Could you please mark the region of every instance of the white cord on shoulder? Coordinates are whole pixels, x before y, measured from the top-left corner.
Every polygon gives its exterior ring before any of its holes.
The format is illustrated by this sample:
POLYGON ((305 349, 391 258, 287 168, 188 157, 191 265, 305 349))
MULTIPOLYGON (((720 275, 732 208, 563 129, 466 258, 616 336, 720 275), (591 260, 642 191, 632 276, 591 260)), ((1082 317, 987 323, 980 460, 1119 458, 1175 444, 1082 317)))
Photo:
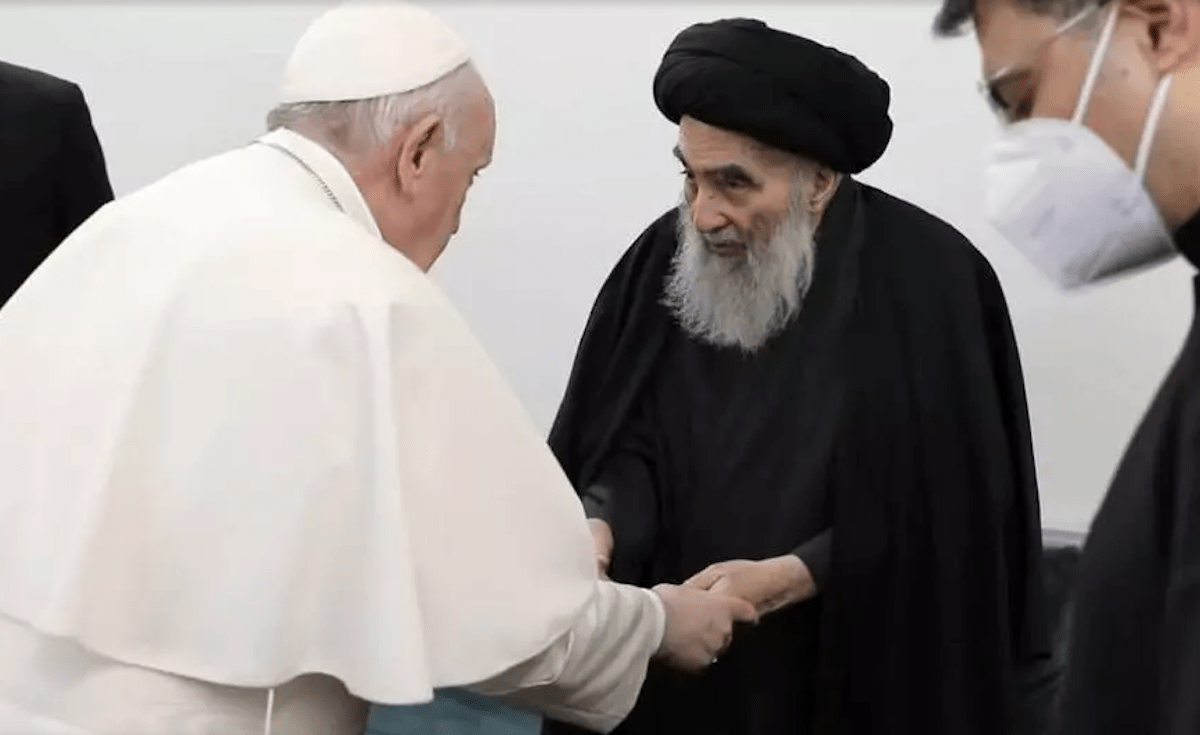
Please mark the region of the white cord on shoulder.
POLYGON ((268 689, 267 700, 266 714, 264 726, 264 735, 271 735, 273 714, 275 695, 275 688, 268 689))

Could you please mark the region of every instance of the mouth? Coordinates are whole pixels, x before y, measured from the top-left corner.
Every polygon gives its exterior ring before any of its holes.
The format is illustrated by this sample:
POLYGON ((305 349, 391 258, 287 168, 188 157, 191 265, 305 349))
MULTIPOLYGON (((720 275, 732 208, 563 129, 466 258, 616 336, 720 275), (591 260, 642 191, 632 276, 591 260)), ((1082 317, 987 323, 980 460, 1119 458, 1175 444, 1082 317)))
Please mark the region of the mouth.
POLYGON ((742 256, 746 251, 746 247, 743 243, 730 241, 724 242, 706 242, 705 245, 708 251, 715 256, 728 258, 742 256))

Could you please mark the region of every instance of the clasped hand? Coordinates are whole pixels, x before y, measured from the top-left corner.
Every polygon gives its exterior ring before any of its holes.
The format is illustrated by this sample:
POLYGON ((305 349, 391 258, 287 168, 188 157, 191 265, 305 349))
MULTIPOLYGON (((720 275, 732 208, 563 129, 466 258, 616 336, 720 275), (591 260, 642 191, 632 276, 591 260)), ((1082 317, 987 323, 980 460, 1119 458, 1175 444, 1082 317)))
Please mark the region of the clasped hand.
POLYGON ((740 598, 754 605, 758 616, 766 615, 812 597, 816 594, 816 587, 810 571, 799 557, 790 554, 760 561, 740 560, 730 560, 711 565, 686 581, 684 586, 740 598))
MULTIPOLYGON (((815 582, 809 569, 799 557, 790 554, 760 561, 730 560, 711 565, 684 582, 683 586, 740 598, 752 604, 760 617, 815 596, 817 592, 815 582)), ((598 574, 606 580, 613 547, 613 535, 610 527, 604 520, 590 519, 589 526, 592 534, 598 574)))
POLYGON ((688 580, 680 587, 660 586, 655 588, 667 609, 667 636, 664 643, 668 659, 680 668, 696 671, 713 664, 732 642, 734 625, 738 622, 757 622, 759 617, 812 596, 816 590, 806 567, 798 557, 789 555, 761 561, 733 560, 712 565, 688 580))
MULTIPOLYGON (((758 617, 811 596, 815 591, 807 569, 797 556, 790 556, 760 561, 733 560, 712 565, 686 581, 682 586, 660 585, 653 589, 662 601, 667 615, 667 626, 659 655, 669 663, 686 671, 699 671, 711 665, 731 643, 735 624, 739 622, 757 622, 758 617)), ((597 518, 588 521, 592 534, 598 574, 606 580, 613 547, 613 534, 608 524, 597 518)))
MULTIPOLYGON (((682 586, 660 585, 653 590, 663 602, 667 615, 667 628, 659 655, 674 666, 689 671, 700 671, 714 663, 732 641, 734 625, 738 622, 756 622, 759 617, 810 598, 817 593, 812 575, 802 560, 791 554, 759 561, 731 560, 711 565, 689 579, 682 586)), ((613 547, 612 529, 603 520, 593 519, 588 522, 592 532, 598 574, 606 580, 613 547)))
MULTIPOLYGON (((663 584, 652 589, 663 604, 666 620, 665 632, 656 655, 668 664, 688 672, 699 672, 709 667, 730 644, 735 624, 739 622, 756 622, 757 614, 753 605, 741 599, 727 594, 689 587, 663 584)), ((602 520, 592 519, 588 523, 592 533, 598 575, 603 579, 608 579, 607 573, 613 547, 613 537, 610 526, 602 520)))

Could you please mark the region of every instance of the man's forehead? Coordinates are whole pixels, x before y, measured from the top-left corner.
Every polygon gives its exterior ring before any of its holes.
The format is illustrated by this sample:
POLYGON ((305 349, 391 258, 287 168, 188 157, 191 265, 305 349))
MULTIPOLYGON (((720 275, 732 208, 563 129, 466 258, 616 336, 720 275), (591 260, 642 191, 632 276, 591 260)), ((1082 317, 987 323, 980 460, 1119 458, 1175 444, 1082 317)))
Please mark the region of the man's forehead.
POLYGON ((1052 37, 1064 21, 1055 14, 1033 11, 1011 0, 992 0, 979 4, 976 21, 976 33, 982 54, 982 67, 984 78, 988 79, 1012 69, 1030 63, 1030 56, 1037 46, 1052 37))
POLYGON ((679 129, 678 141, 675 150, 676 155, 689 164, 696 160, 703 160, 707 163, 728 163, 751 164, 757 161, 763 146, 742 133, 715 127, 698 121, 690 121, 685 118, 679 129))
POLYGON ((472 148, 477 159, 476 164, 484 168, 492 162, 497 133, 497 121, 494 104, 489 96, 479 100, 470 113, 468 128, 468 132, 475 141, 472 148))

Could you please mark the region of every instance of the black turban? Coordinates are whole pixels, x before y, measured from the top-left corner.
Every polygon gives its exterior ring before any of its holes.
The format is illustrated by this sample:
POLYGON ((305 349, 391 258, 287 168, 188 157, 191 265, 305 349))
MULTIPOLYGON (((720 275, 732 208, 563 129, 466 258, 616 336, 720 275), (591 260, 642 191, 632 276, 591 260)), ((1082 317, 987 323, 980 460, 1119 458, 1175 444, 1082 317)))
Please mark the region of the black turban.
POLYGON ((669 46, 654 79, 654 97, 659 110, 676 125, 684 115, 713 126, 744 134, 764 144, 809 158, 842 173, 855 174, 876 162, 889 144, 893 127, 889 114, 890 90, 888 84, 856 58, 810 40, 769 27, 759 19, 728 19, 694 25, 681 32, 669 46))

